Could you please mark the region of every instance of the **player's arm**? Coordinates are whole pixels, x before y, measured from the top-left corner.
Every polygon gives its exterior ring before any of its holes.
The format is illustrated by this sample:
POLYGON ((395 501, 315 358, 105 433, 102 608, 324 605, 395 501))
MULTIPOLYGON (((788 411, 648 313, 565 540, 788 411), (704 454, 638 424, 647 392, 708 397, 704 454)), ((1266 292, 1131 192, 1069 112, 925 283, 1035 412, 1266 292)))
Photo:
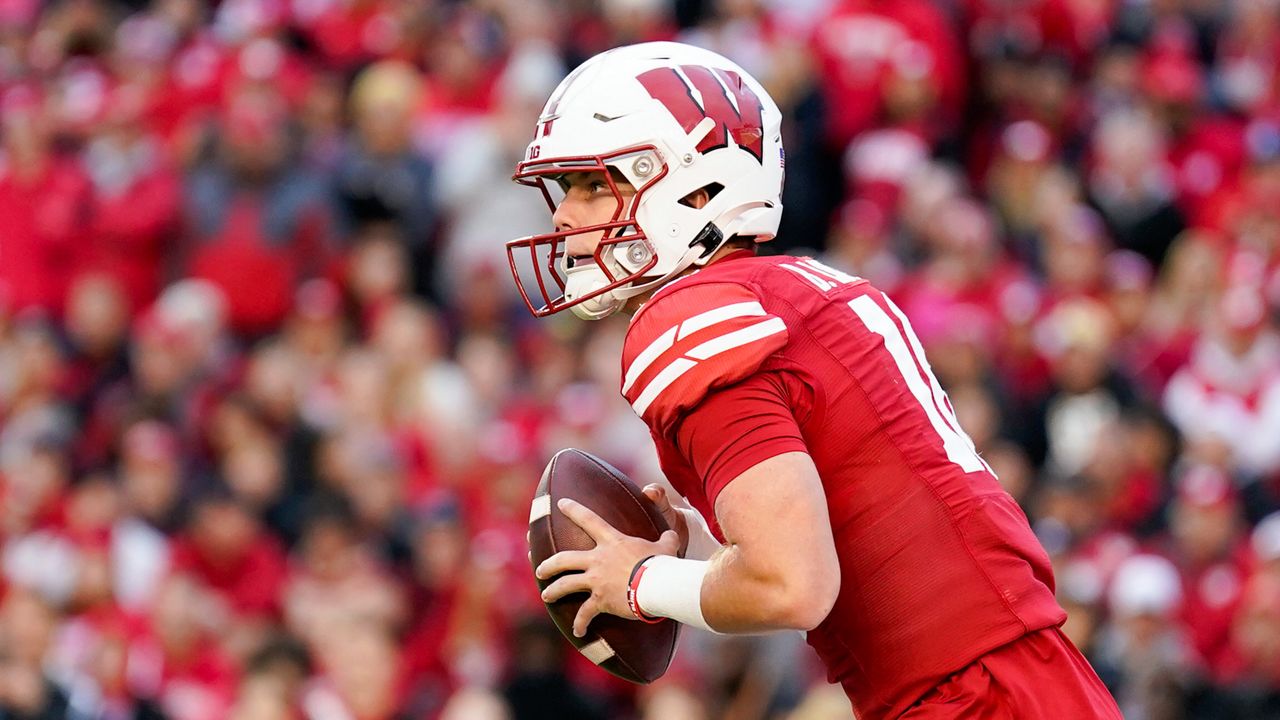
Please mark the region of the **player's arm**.
MULTIPOLYGON (((840 587, 840 572, 822 485, 809 454, 792 452, 762 461, 737 477, 722 491, 716 503, 716 516, 728 544, 708 562, 699 595, 702 616, 712 629, 722 632, 753 632, 783 629, 812 630, 830 614, 840 587)), ((652 585, 639 597, 640 607, 647 609, 644 600, 674 590, 658 586, 659 577, 649 573, 652 585)))
POLYGON ((728 542, 708 560, 682 559, 675 553, 680 544, 672 530, 655 543, 622 534, 585 506, 562 498, 558 508, 596 540, 596 547, 587 551, 562 551, 543 562, 536 570, 540 579, 563 575, 543 591, 543 599, 549 603, 571 593, 590 592, 574 624, 575 635, 583 636, 593 616, 603 611, 624 617, 667 617, 715 632, 744 633, 791 629, 810 631, 829 614, 839 589, 840 573, 821 484, 809 455, 802 452, 789 452, 764 460, 737 476, 721 493, 716 503, 717 518, 728 542))
POLYGON ((680 558, 675 550, 656 550, 653 544, 623 536, 588 510, 573 502, 563 503, 560 510, 595 538, 598 546, 592 551, 559 553, 537 569, 544 578, 575 570, 546 588, 543 598, 549 602, 572 592, 590 592, 592 597, 579 629, 599 610, 622 616, 662 616, 722 632, 750 632, 774 629, 811 629, 829 613, 839 589, 840 577, 823 487, 805 445, 795 416, 800 384, 781 375, 765 373, 706 397, 675 431, 681 450, 702 477, 727 545, 707 560, 680 558))

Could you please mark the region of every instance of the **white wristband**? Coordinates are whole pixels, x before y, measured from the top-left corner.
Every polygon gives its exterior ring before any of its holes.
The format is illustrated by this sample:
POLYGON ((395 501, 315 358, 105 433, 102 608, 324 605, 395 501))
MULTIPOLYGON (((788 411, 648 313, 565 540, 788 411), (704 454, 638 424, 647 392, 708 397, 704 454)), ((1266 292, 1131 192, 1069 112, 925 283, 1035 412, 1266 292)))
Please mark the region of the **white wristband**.
POLYGON ((688 545, 684 557, 697 560, 707 560, 722 547, 720 543, 711 532, 705 519, 697 510, 690 508, 686 509, 682 508, 678 510, 685 516, 689 535, 688 545))
POLYGON ((636 587, 636 602, 645 615, 667 617, 682 623, 712 632, 717 632, 709 626, 703 615, 701 605, 701 592, 705 575, 711 565, 709 561, 684 559, 666 555, 657 555, 643 562, 644 571, 636 587))

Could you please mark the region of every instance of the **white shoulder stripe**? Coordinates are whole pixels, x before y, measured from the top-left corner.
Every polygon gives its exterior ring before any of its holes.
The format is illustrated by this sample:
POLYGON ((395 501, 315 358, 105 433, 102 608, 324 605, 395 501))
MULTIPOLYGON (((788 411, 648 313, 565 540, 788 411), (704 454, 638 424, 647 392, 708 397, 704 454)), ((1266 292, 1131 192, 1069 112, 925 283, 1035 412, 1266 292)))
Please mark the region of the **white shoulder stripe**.
POLYGON ((697 365, 696 361, 681 357, 672 361, 665 369, 652 379, 638 398, 632 405, 637 415, 642 415, 657 396, 682 375, 697 365))
POLYGON ((764 316, 765 312, 761 304, 757 301, 747 301, 727 305, 704 312, 686 319, 680 324, 677 339, 682 339, 698 331, 727 320, 747 316, 764 316))
POLYGON ((734 318, 765 315, 765 311, 758 301, 747 301, 723 306, 697 314, 670 328, 652 342, 638 355, 626 371, 622 388, 624 394, 629 391, 636 381, 662 353, 671 348, 677 340, 703 329, 734 318))
POLYGON ((740 347, 786 330, 785 322, 781 318, 773 317, 768 319, 712 339, 697 346, 687 353, 688 357, 676 358, 651 381, 632 405, 637 415, 642 415, 657 397, 684 374, 695 367, 698 362, 735 348, 740 347))
POLYGON ((785 322, 780 318, 774 317, 769 319, 721 336, 712 339, 697 346, 688 352, 688 356, 700 360, 704 360, 726 351, 745 345, 786 330, 785 322))
POLYGON ((622 389, 623 394, 627 393, 638 378, 661 354, 674 345, 676 337, 678 326, 673 326, 656 339, 637 356, 626 372, 622 389))

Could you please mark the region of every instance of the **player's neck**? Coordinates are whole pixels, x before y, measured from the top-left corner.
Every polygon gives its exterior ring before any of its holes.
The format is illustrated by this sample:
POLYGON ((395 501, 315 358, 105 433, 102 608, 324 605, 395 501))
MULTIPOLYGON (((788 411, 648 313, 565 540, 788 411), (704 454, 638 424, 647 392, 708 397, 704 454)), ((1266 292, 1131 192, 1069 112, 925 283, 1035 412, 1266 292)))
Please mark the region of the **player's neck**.
POLYGON ((741 246, 726 244, 718 249, 706 263, 690 266, 663 284, 652 289, 640 295, 630 298, 624 306, 623 311, 629 315, 634 316, 653 295, 667 285, 687 275, 709 266, 721 260, 725 257, 743 249, 741 246))

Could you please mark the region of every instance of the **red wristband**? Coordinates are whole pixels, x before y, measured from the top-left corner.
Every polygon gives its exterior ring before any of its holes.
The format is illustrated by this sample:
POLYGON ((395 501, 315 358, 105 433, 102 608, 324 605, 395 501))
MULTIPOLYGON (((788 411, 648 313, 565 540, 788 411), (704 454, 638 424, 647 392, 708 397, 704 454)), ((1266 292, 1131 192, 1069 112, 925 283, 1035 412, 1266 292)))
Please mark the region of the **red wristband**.
POLYGON ((650 556, 641 560, 634 566, 630 578, 627 593, 627 602, 629 607, 636 619, 649 624, 654 624, 661 622, 664 618, 645 614, 640 607, 637 598, 639 582, 645 571, 645 563, 654 556, 650 556))

